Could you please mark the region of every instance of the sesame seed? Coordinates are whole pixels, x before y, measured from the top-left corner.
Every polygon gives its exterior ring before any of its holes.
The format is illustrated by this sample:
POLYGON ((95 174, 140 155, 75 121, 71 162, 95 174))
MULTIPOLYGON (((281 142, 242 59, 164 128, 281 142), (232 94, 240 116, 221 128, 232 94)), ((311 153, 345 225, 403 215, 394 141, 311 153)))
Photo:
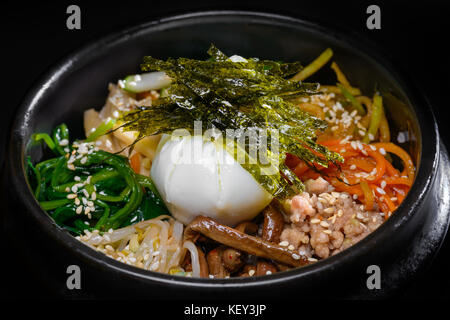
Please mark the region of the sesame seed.
POLYGON ((75 170, 75 166, 74 165, 70 163, 70 164, 67 165, 68 169, 72 170, 73 172, 75 170))
POLYGON ((96 192, 94 191, 91 195, 91 199, 95 201, 96 199, 96 192))
POLYGON ((313 224, 321 223, 320 222, 320 220, 315 218, 316 219, 312 219, 310 222, 313 224))
POLYGON ((336 198, 337 198, 341 195, 337 192, 332 192, 331 195, 336 198))
POLYGON ((289 242, 287 241, 283 241, 278 244, 281 246, 289 246, 289 242))
POLYGON ((66 192, 70 192, 71 191, 69 187, 66 187, 65 190, 66 192))
POLYGON ((77 193, 78 189, 79 188, 75 185, 73 186, 72 186, 71 190, 73 193, 77 193))
POLYGON ((80 161, 81 164, 85 164, 87 161, 87 157, 83 157, 80 161))
POLYGON ((255 274, 255 270, 253 269, 252 269, 248 272, 249 276, 253 276, 255 274))
POLYGON ((78 205, 76 206, 80 205, 80 200, 77 196, 77 198, 75 198, 75 205, 78 205))
POLYGON ((363 150, 363 146, 361 142, 359 141, 357 141, 356 144, 357 144, 357 148, 360 150, 363 150))
POLYGON ((317 262, 318 260, 314 258, 308 258, 308 261, 313 262, 317 262))
POLYGON ((339 209, 337 215, 339 216, 337 217, 342 217, 343 213, 343 210, 341 209, 339 209))
POLYGON ((329 225, 326 221, 324 221, 320 222, 320 224, 321 226, 326 228, 330 226, 329 225))
POLYGON ((351 170, 355 170, 356 169, 356 165, 352 164, 350 167, 351 170))
POLYGON ((78 176, 75 176, 74 179, 75 181, 79 181, 82 179, 78 176))
POLYGON ((292 254, 292 258, 295 260, 299 260, 300 258, 300 256, 296 254, 292 254))
POLYGON ((330 230, 323 230, 323 232, 327 234, 331 234, 333 232, 330 230))
POLYGON ((78 206, 76 210, 77 215, 78 214, 82 214, 81 213, 83 209, 83 206, 78 206))
POLYGON ((371 141, 375 139, 374 135, 370 133, 368 135, 370 141, 371 139, 371 141))
POLYGON ((383 190, 385 188, 387 184, 386 181, 382 180, 380 185, 383 190))
POLYGON ((60 146, 67 146, 69 143, 68 139, 62 139, 59 143, 60 146))
POLYGON ((67 199, 74 199, 78 196, 77 195, 73 193, 68 195, 67 194, 67 199))
POLYGON ((385 149, 383 148, 379 148, 379 152, 383 155, 387 154, 386 153, 385 149))
POLYGON ((376 189, 378 193, 383 195, 387 193, 382 189, 378 187, 376 189))
POLYGON ((288 249, 292 251, 292 250, 296 249, 295 248, 292 244, 288 246, 288 249))

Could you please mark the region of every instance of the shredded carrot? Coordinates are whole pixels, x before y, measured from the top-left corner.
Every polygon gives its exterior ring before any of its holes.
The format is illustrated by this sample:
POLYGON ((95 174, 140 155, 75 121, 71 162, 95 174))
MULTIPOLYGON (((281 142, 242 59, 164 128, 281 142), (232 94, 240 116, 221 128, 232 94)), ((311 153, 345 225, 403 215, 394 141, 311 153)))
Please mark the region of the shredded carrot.
POLYGON ((365 145, 365 150, 370 156, 376 160, 376 173, 372 180, 372 182, 376 182, 380 180, 384 174, 385 173, 386 165, 386 159, 379 152, 373 151, 370 147, 366 146, 365 145))
POLYGON ((354 165, 356 166, 356 168, 360 169, 366 172, 370 172, 375 168, 375 164, 373 162, 366 158, 360 157, 351 157, 345 163, 349 165, 349 166, 354 165))
POLYGON ((330 150, 340 153, 343 157, 345 161, 341 166, 330 164, 327 168, 317 165, 315 170, 307 166, 306 163, 298 159, 285 158, 287 162, 298 177, 303 180, 312 179, 316 179, 321 176, 334 186, 336 191, 345 192, 357 197, 365 206, 366 210, 373 210, 376 202, 378 207, 385 215, 386 220, 404 199, 412 184, 414 176, 414 168, 410 157, 403 149, 391 143, 385 143, 363 144, 357 147, 353 144, 340 139, 331 138, 331 139, 319 142, 330 150), (384 148, 388 152, 398 155, 404 162, 404 169, 402 173, 393 166, 380 151, 380 148, 384 148), (383 194, 380 193, 380 188, 384 190, 383 194))
POLYGON ((388 152, 392 153, 396 155, 402 160, 404 165, 404 169, 402 173, 402 176, 406 174, 411 182, 411 184, 414 178, 415 172, 415 170, 414 165, 411 158, 407 152, 405 151, 400 147, 392 143, 388 142, 382 142, 380 143, 375 143, 373 144, 377 149, 382 148, 387 152, 388 152))
POLYGON ((386 170, 388 174, 389 175, 395 177, 399 177, 399 173, 392 165, 389 161, 386 161, 386 170))
POLYGON ((395 204, 392 202, 388 196, 385 196, 382 198, 383 200, 386 204, 389 209, 389 213, 392 213, 397 208, 395 204))
POLYGON ((130 165, 134 172, 139 173, 140 173, 140 157, 139 153, 135 153, 130 159, 130 165))
POLYGON ((300 161, 295 167, 293 171, 298 176, 300 176, 308 170, 309 168, 304 161, 300 161))
POLYGON ((374 196, 371 189, 368 184, 367 181, 361 181, 360 184, 362 190, 364 195, 364 199, 365 205, 366 210, 373 210, 374 200, 374 196))
POLYGON ((292 154, 288 153, 286 155, 285 164, 291 169, 296 167, 301 161, 298 157, 292 154))
POLYGON ((404 185, 409 187, 411 186, 411 182, 410 180, 406 178, 396 177, 388 177, 390 178, 386 178, 385 181, 388 185, 404 185))

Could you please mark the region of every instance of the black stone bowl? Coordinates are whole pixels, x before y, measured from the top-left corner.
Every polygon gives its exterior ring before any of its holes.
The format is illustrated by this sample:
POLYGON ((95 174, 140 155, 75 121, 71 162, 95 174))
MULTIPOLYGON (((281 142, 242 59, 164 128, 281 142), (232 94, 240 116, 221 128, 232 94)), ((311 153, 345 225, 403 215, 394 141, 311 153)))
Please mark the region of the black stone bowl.
MULTIPOLYGON (((54 294, 72 297, 129 297, 164 298, 242 298, 331 297, 344 298, 361 297, 370 298, 391 295, 406 284, 431 261, 443 240, 448 226, 449 204, 449 164, 446 151, 440 142, 436 122, 423 93, 374 46, 361 38, 301 20, 271 14, 235 11, 220 11, 188 14, 145 23, 99 40, 74 53, 52 68, 29 92, 18 111, 11 131, 7 169, 9 198, 9 210, 15 217, 14 234, 28 249, 26 257, 29 264, 33 265, 44 286, 54 294), (416 180, 407 197, 392 217, 374 232, 352 247, 336 255, 306 267, 262 277, 240 278, 222 280, 185 278, 146 271, 115 261, 89 248, 57 226, 41 208, 30 191, 25 173, 24 159, 29 154, 34 161, 43 160, 43 148, 30 146, 30 137, 35 132, 48 132, 62 122, 68 123, 72 136, 83 137, 82 114, 87 108, 103 106, 108 84, 137 71, 143 55, 150 55, 161 58, 181 56, 203 58, 211 42, 229 54, 289 61, 299 60, 308 63, 327 47, 334 49, 334 57, 353 83, 370 97, 376 88, 383 93, 386 110, 393 132, 393 140, 400 136, 406 141, 400 145, 411 153, 418 169, 416 180), (66 286, 66 267, 73 264, 81 266, 82 290, 68 290, 66 286), (375 264, 381 269, 381 289, 367 288, 368 268, 375 264)), ((336 81, 331 72, 324 69, 310 80, 331 84, 336 81)))

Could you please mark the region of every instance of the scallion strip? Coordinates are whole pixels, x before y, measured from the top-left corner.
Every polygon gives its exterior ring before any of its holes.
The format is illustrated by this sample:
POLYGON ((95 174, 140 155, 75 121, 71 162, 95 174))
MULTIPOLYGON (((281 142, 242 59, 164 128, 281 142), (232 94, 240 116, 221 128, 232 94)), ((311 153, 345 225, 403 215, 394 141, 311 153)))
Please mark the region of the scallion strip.
POLYGON ((363 106, 362 105, 342 84, 338 83, 337 82, 337 86, 341 91, 341 92, 346 99, 351 103, 353 107, 357 110, 358 114, 362 116, 366 114, 366 112, 363 106))
POLYGON ((379 128, 381 120, 383 116, 384 112, 382 102, 382 97, 377 93, 376 92, 373 99, 372 112, 368 130, 367 130, 366 134, 361 142, 368 143, 373 139, 369 139, 372 137, 374 138, 379 128))
POLYGON ((312 62, 293 77, 289 80, 294 81, 302 81, 304 80, 316 72, 322 67, 330 60, 333 55, 333 51, 329 48, 328 48, 323 52, 312 62))
POLYGON ((90 134, 86 140, 86 142, 91 142, 96 140, 101 136, 106 134, 113 129, 115 122, 116 122, 115 119, 110 119, 109 121, 101 123, 95 130, 95 131, 90 134))

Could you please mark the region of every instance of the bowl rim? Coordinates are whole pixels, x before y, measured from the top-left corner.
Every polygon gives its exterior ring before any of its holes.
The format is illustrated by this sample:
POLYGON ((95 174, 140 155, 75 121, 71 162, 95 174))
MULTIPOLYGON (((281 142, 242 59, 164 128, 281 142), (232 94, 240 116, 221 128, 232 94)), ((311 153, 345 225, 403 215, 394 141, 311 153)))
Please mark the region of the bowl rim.
POLYGON ((388 236, 390 232, 403 228, 421 205, 434 180, 439 161, 439 138, 437 125, 433 112, 425 95, 406 72, 390 62, 387 55, 372 43, 353 31, 345 30, 345 36, 341 27, 327 26, 322 23, 318 24, 307 19, 260 11, 236 10, 212 10, 210 11, 200 11, 168 16, 163 18, 137 24, 131 27, 120 30, 93 41, 76 50, 51 67, 33 86, 26 95, 16 113, 10 133, 8 164, 12 171, 11 178, 15 191, 21 195, 25 207, 49 235, 66 249, 74 253, 80 260, 93 267, 106 268, 113 272, 133 278, 140 281, 167 284, 180 287, 217 288, 236 288, 272 285, 288 281, 292 281, 344 265, 350 260, 366 253, 374 246, 388 236), (260 277, 218 279, 182 277, 145 270, 119 262, 85 245, 56 224, 39 205, 30 191, 26 178, 25 167, 25 149, 28 141, 25 142, 24 129, 31 120, 30 116, 38 105, 41 98, 46 95, 48 90, 64 73, 77 70, 77 62, 88 59, 94 50, 105 50, 143 31, 173 23, 185 23, 192 19, 213 17, 253 18, 263 23, 269 21, 315 30, 321 34, 326 33, 337 40, 351 43, 354 48, 382 65, 394 79, 409 99, 418 121, 421 140, 428 143, 421 143, 418 169, 415 181, 407 196, 394 215, 366 237, 351 247, 335 255, 307 266, 260 277), (423 155, 432 155, 432 161, 422 161, 423 155), (423 130, 428 126, 431 130, 423 130), (428 135, 425 141, 424 134, 428 135))

